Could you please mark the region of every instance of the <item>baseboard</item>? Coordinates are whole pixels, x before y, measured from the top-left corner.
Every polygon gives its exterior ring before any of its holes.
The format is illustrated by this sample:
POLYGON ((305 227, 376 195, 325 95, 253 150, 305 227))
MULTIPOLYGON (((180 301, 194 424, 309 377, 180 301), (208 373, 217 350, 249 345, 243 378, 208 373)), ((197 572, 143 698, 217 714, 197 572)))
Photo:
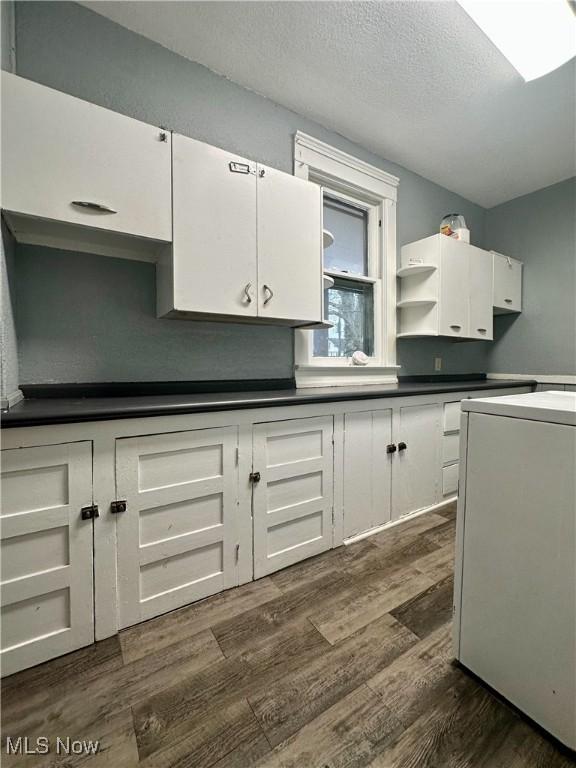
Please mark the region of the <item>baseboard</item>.
POLYGON ((388 522, 384 524, 347 538, 343 540, 343 545, 349 545, 369 537, 383 531, 397 526, 422 515, 444 507, 457 500, 457 495, 443 500, 439 503, 403 516, 396 520, 388 522))
POLYGON ((0 409, 3 411, 9 410, 15 405, 19 402, 24 399, 23 393, 18 389, 5 397, 0 398, 0 409))
POLYGON ((530 374, 498 373, 487 373, 487 379, 497 379, 504 380, 508 379, 515 380, 530 380, 545 384, 563 384, 576 385, 576 375, 568 374, 530 374))

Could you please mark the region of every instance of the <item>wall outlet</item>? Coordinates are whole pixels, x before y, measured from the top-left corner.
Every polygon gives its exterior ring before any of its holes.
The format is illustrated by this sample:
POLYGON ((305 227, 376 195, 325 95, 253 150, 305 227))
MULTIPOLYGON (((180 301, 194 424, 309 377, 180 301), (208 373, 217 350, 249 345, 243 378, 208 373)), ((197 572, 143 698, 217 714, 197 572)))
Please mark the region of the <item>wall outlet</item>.
POLYGON ((442 358, 440 357, 435 357, 434 360, 434 369, 437 373, 438 372, 442 370, 442 358))

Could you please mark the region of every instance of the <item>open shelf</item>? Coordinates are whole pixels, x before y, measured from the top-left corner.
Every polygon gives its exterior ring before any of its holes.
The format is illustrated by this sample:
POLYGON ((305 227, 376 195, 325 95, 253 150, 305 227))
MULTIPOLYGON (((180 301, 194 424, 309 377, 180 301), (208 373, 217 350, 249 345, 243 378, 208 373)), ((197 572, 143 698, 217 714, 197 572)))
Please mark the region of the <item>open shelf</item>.
POLYGON ((329 231, 325 229, 323 231, 323 248, 325 249, 329 247, 333 244, 334 240, 334 238, 333 234, 329 231))
POLYGON ((402 267, 397 271, 397 276, 401 278, 423 273, 436 271, 437 266, 432 264, 415 264, 402 267))
POLYGON ((402 300, 397 303, 397 308, 403 308, 425 306, 432 306, 438 303, 436 299, 414 299, 412 300, 402 300))
POLYGON ((398 333, 396 338, 414 338, 421 337, 438 336, 437 332, 427 332, 423 331, 419 332, 398 333))

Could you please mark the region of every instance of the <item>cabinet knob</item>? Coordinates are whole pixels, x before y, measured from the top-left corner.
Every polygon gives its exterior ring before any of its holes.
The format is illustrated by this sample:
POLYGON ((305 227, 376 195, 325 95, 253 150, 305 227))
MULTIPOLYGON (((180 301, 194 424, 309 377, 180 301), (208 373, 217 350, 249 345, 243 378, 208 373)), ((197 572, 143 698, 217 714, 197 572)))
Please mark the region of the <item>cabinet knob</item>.
POLYGON ((407 444, 404 442, 399 442, 398 445, 398 451, 403 451, 407 449, 407 444))
POLYGON ((386 446, 386 450, 387 454, 391 454, 396 452, 397 450, 397 446, 394 444, 389 444, 386 446))
POLYGON ((249 475, 249 481, 255 484, 261 481, 261 476, 260 472, 251 472, 249 475))

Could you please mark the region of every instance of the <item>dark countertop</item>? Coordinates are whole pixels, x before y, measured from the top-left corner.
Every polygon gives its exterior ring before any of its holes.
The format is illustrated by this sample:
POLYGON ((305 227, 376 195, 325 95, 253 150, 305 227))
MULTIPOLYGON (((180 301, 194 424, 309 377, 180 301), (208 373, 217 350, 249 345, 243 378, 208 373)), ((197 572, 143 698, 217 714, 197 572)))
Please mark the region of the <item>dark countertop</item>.
POLYGON ((1 415, 3 428, 109 420, 128 418, 200 413, 243 409, 297 405, 354 400, 475 391, 516 387, 536 386, 536 381, 471 379, 467 380, 421 383, 405 382, 387 385, 366 385, 236 392, 221 392, 206 394, 186 394, 60 398, 51 397, 25 399, 1 415))

